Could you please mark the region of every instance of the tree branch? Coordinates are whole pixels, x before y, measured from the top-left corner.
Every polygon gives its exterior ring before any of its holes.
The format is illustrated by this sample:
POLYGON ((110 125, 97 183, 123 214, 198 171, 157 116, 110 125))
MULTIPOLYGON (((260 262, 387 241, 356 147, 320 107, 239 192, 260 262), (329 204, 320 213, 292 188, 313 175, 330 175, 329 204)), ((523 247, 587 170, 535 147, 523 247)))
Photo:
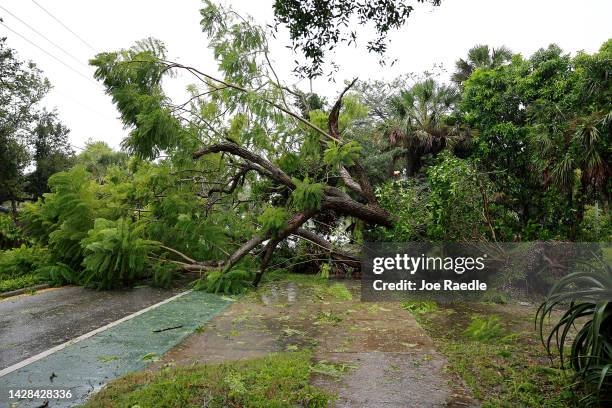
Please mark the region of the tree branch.
POLYGON ((289 176, 268 160, 234 143, 228 142, 221 142, 223 143, 214 144, 198 150, 193 154, 193 158, 196 159, 208 154, 222 152, 226 152, 241 157, 246 160, 254 163, 262 167, 276 181, 294 190, 295 185, 289 176))

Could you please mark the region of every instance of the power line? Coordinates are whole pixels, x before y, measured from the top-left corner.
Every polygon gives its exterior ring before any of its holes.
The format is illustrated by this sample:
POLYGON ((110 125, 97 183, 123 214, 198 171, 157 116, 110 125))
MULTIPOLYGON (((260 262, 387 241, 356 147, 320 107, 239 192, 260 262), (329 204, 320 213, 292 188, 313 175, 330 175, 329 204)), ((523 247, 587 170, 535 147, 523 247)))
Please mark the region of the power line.
POLYGON ((13 17, 34 32, 61 51, 83 66, 89 68, 86 64, 85 64, 79 59, 69 52, 67 51, 56 43, 51 40, 36 29, 20 18, 13 13, 11 11, 0 5, 0 8, 13 17))
POLYGON ((61 25, 68 31, 81 41, 84 44, 88 47, 95 52, 95 48, 86 41, 72 30, 65 24, 56 17, 51 13, 34 0, 31 1, 52 18, 61 25))
POLYGON ((43 52, 57 61, 93 84, 99 85, 89 77, 85 75, 71 66, 54 55, 50 53, 27 38, 9 27, 4 22, 0 21, 0 25, 1 24, 10 31, 41 51, 43 52))

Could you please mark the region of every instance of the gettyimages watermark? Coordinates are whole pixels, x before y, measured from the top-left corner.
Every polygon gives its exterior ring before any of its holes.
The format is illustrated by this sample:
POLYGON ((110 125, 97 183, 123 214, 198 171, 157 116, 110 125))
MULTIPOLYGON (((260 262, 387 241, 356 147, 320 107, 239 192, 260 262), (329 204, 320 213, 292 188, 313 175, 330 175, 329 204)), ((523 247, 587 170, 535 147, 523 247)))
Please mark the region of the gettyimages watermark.
MULTIPOLYGON (((543 299, 555 284, 571 273, 584 272, 606 275, 610 273, 610 261, 612 257, 612 244, 606 243, 530 242, 526 243, 410 243, 366 243, 363 249, 361 297, 363 301, 385 301, 421 298, 445 302, 468 300, 481 300, 501 292, 511 296, 533 299, 543 299)), ((590 283, 586 280, 582 283, 577 283, 575 289, 575 300, 579 301, 584 288, 590 283)), ((604 300, 612 300, 612 294, 604 292, 596 294, 604 300)))

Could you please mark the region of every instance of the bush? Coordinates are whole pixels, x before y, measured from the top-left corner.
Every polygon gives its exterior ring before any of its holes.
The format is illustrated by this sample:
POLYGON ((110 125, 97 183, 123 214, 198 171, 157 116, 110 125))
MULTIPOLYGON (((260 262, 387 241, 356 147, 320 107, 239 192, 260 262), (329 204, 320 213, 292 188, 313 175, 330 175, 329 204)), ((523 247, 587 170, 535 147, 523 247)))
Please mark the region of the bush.
POLYGON ((560 359, 561 368, 567 368, 567 364, 576 371, 576 377, 582 380, 591 391, 588 399, 610 402, 612 386, 612 305, 609 301, 612 295, 612 268, 602 260, 600 265, 583 265, 583 270, 569 274, 558 281, 551 290, 547 298, 540 306, 536 315, 536 321, 542 342, 551 356, 555 350, 560 359), (555 307, 568 305, 569 307, 545 337, 545 318, 550 316, 555 307), (578 328, 578 333, 572 338, 568 336, 572 328, 578 328), (568 361, 565 349, 572 342, 568 361))
POLYGON ((3 249, 13 248, 18 246, 25 241, 23 234, 10 215, 6 214, 0 214, 0 250, 3 249))
POLYGON ((428 201, 430 193, 429 189, 425 186, 421 186, 413 181, 395 181, 386 183, 376 189, 376 194, 381 206, 390 213, 394 214, 398 217, 398 221, 394 225, 393 230, 385 229, 380 229, 383 240, 392 241, 405 242, 421 240, 426 238, 427 225, 431 224, 431 215, 428 208, 428 201))
POLYGON ((45 249, 37 247, 27 247, 23 244, 21 247, 0 252, 0 279, 4 279, 15 278, 36 272, 40 268, 48 264, 50 259, 48 251, 45 249))
POLYGON ((45 266, 36 270, 43 279, 53 286, 60 286, 66 284, 71 284, 78 283, 79 278, 77 273, 71 268, 68 265, 61 263, 45 266))
POLYGON ((156 247, 157 243, 141 238, 145 224, 134 223, 128 219, 120 218, 117 222, 99 218, 95 220, 94 228, 89 231, 86 238, 81 241, 84 254, 82 279, 83 283, 102 289, 110 289, 120 286, 131 286, 137 278, 142 277, 148 262, 147 254, 156 247))
POLYGON ((54 174, 49 179, 50 193, 45 194, 45 200, 25 205, 19 218, 24 222, 26 232, 38 243, 42 245, 48 245, 50 249, 58 259, 74 268, 78 268, 83 260, 83 249, 80 241, 87 236, 87 232, 93 227, 93 223, 100 201, 96 198, 94 185, 90 174, 86 172, 84 168, 78 166, 70 170, 54 174))

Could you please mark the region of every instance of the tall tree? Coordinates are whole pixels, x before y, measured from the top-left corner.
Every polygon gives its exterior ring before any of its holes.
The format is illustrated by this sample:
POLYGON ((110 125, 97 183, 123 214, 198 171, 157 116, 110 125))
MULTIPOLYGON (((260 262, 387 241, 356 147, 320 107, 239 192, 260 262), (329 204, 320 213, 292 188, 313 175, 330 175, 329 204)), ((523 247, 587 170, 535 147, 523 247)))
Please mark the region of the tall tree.
POLYGON ((496 48, 491 48, 487 45, 476 45, 468 51, 466 59, 461 58, 456 63, 456 69, 451 78, 453 82, 460 85, 469 78, 472 73, 478 68, 494 68, 510 61, 512 57, 512 52, 507 47, 503 46, 496 48))
MULTIPOLYGON (((274 4, 274 10, 277 26, 282 23, 288 27, 293 49, 301 51, 307 61, 303 64, 297 64, 295 71, 304 76, 311 78, 324 75, 324 66, 326 62, 326 53, 342 43, 349 45, 357 42, 358 36, 358 30, 348 25, 355 21, 360 25, 373 24, 375 31, 375 37, 367 42, 366 49, 379 55, 381 64, 386 63, 383 58, 387 48, 387 36, 391 30, 399 29, 405 24, 414 7, 403 0, 380 0, 374 1, 352 0, 321 1, 305 0, 276 0, 274 4)), ((434 5, 438 6, 442 0, 427 0, 434 5)), ((331 63, 333 69, 338 67, 332 61, 327 61, 331 63)), ((422 3, 426 0, 415 0, 422 3)))
POLYGON ((37 118, 36 105, 48 91, 50 87, 49 81, 43 77, 41 72, 34 63, 21 61, 17 57, 15 51, 7 46, 5 38, 0 38, 0 203, 10 201, 15 214, 16 209, 16 203, 23 199, 23 189, 25 184, 24 171, 30 160, 30 153, 27 147, 33 124, 37 118))
POLYGON ((465 81, 461 108, 466 119, 480 133, 475 141, 475 156, 492 176, 503 196, 504 204, 513 211, 520 225, 517 229, 525 234, 521 239, 540 238, 575 239, 583 215, 585 202, 598 198, 608 201, 610 188, 610 100, 609 81, 611 69, 610 44, 609 40, 596 55, 580 54, 573 58, 554 45, 536 52, 528 60, 516 55, 510 64, 477 70, 465 81))
POLYGON ((401 146, 404 152, 403 156, 405 160, 406 176, 411 177, 417 174, 422 165, 423 156, 430 154, 434 155, 440 152, 446 145, 449 137, 453 136, 454 128, 448 123, 448 116, 452 113, 455 104, 458 100, 459 94, 455 88, 437 83, 434 79, 429 78, 415 84, 407 90, 401 91, 399 96, 392 98, 392 104, 395 109, 395 115, 387 123, 390 146, 401 146))
POLYGON ((56 112, 49 112, 43 109, 33 131, 31 136, 33 148, 33 152, 32 156, 35 169, 26 176, 28 184, 25 191, 31 194, 34 200, 40 197, 45 193, 49 191, 47 181, 51 175, 68 168, 74 163, 73 156, 74 153, 69 143, 68 139, 69 129, 59 122, 56 112))

